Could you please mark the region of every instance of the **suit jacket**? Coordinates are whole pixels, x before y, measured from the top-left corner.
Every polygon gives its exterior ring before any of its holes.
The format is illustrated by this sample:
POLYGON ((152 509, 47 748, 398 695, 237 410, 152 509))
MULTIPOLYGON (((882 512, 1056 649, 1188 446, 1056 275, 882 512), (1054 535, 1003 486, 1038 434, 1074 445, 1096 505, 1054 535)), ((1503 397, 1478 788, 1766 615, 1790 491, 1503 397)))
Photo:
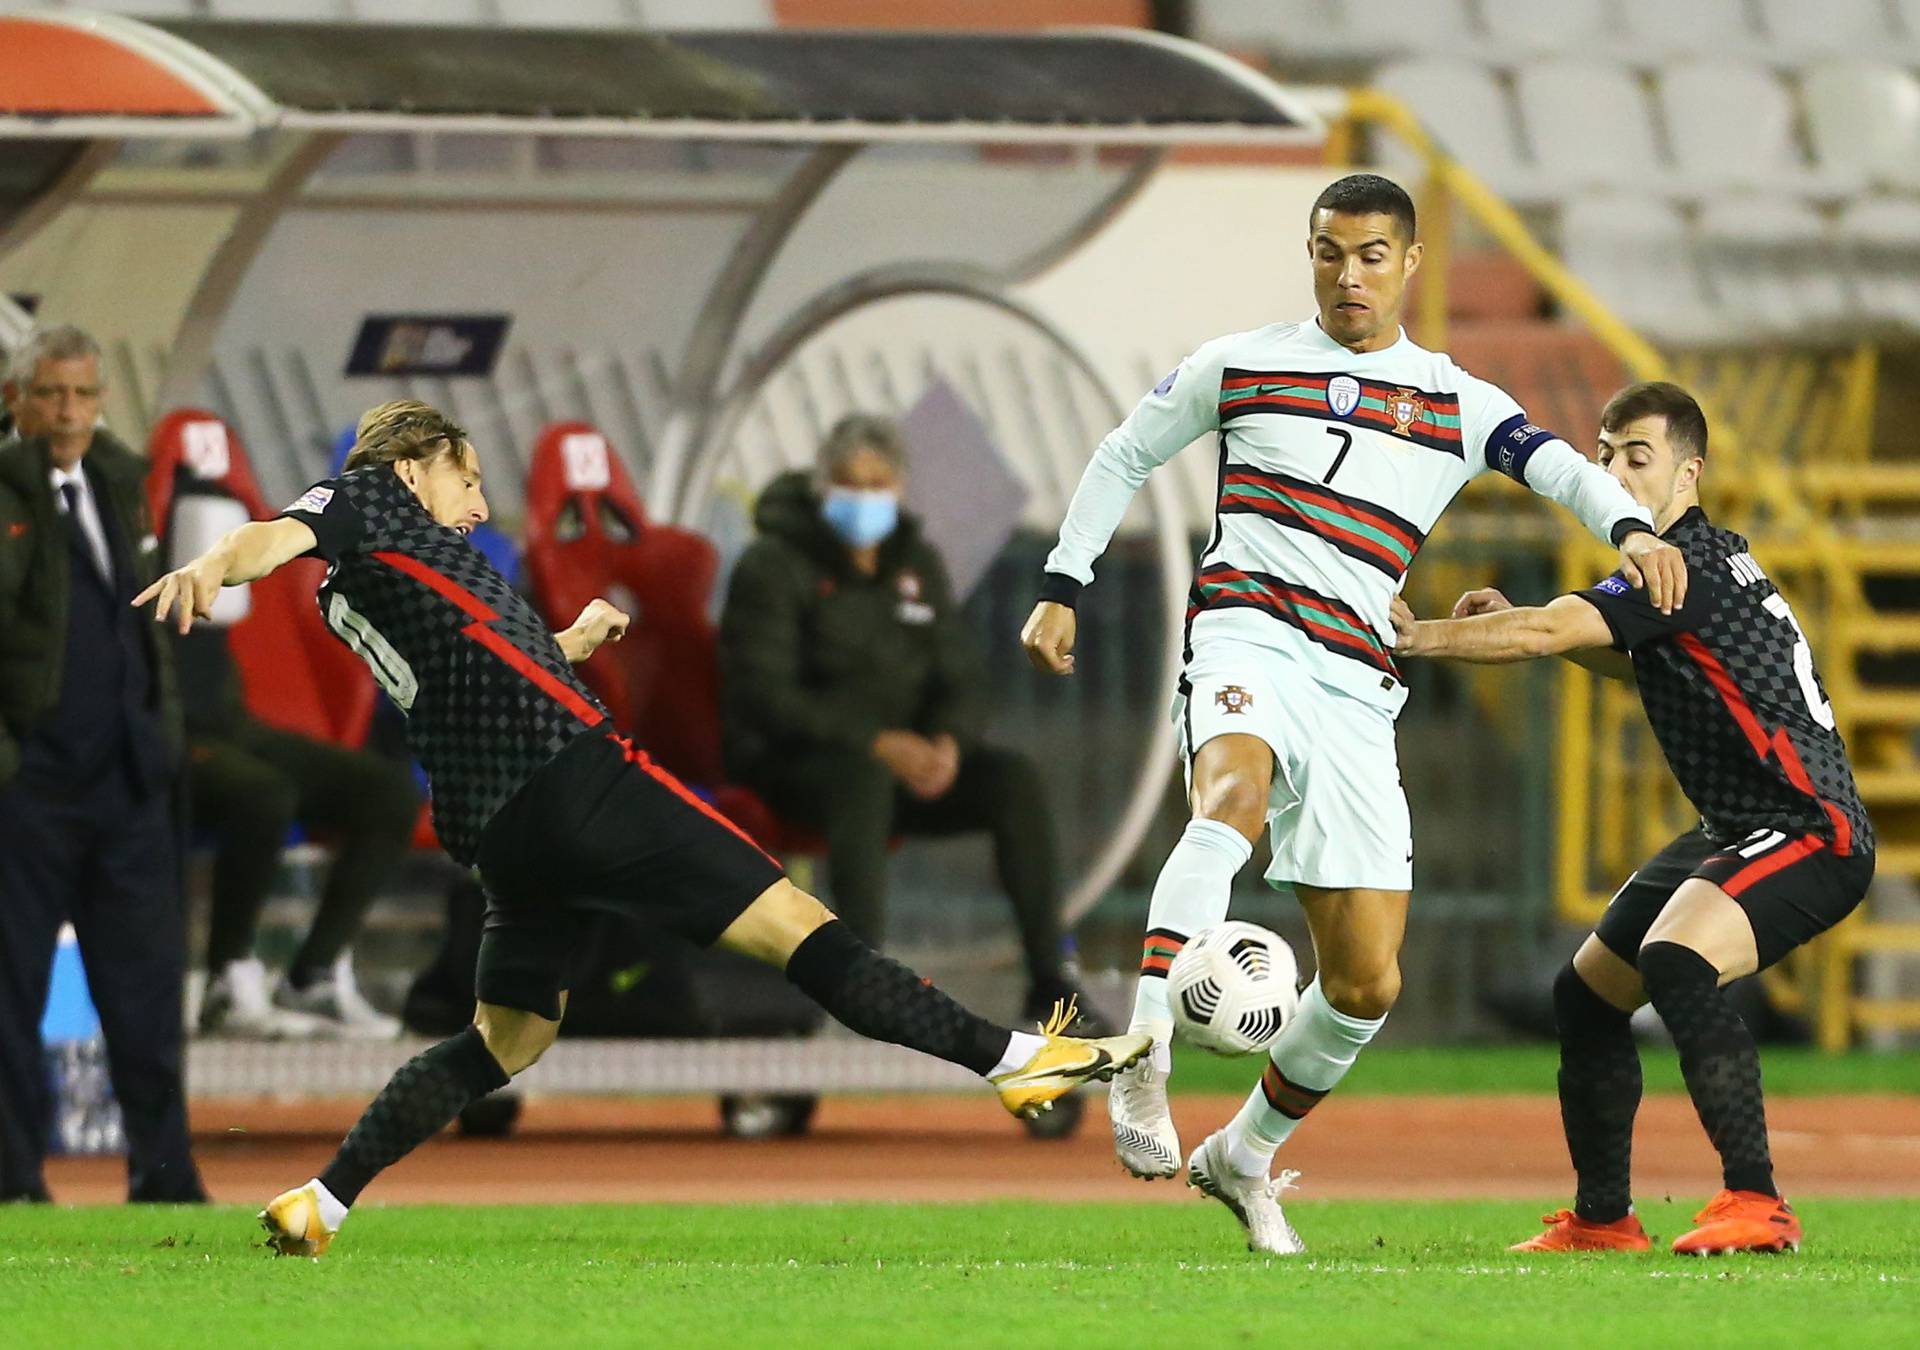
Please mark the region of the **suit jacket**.
MULTIPOLYGON (((45 439, 14 437, 0 442, 0 787, 18 772, 22 740, 58 705, 63 680, 73 579, 71 552, 50 479, 51 460, 45 439)), ((98 431, 82 463, 100 510, 111 515, 108 533, 114 544, 116 574, 131 582, 126 601, 158 577, 162 564, 143 488, 147 462, 103 429, 98 431)), ((149 711, 156 715, 170 756, 177 762, 183 737, 170 631, 148 620, 141 629, 152 677, 149 711)))

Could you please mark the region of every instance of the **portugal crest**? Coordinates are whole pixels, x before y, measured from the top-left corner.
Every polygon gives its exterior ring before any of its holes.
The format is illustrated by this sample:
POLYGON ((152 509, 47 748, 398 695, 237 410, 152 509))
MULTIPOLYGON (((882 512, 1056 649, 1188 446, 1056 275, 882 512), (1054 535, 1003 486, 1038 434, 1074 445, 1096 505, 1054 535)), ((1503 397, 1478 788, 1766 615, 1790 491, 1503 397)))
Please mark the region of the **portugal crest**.
POLYGON ((1402 389, 1396 391, 1385 400, 1385 409, 1393 420, 1395 434, 1410 435, 1413 424, 1421 418, 1425 411, 1425 404, 1419 394, 1411 390, 1402 389))
POLYGON ((1224 708, 1228 714, 1244 714, 1253 702, 1251 694, 1241 686, 1227 685, 1218 690, 1215 697, 1216 704, 1224 708))
POLYGON ((1349 416, 1357 406, 1361 395, 1361 387, 1358 379, 1342 373, 1329 381, 1326 392, 1327 405, 1335 415, 1343 418, 1349 416))

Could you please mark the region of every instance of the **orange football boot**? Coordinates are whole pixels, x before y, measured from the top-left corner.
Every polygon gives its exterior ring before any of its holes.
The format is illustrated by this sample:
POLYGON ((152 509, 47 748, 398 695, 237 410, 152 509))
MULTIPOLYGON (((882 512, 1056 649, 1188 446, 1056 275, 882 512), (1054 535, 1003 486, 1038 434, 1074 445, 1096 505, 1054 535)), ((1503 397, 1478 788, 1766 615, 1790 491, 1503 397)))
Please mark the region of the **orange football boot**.
POLYGON ((1542 1218, 1546 1230, 1532 1238, 1509 1247, 1509 1251, 1551 1253, 1601 1251, 1642 1251, 1650 1249, 1650 1240, 1637 1217, 1631 1213, 1619 1220, 1606 1223, 1596 1223, 1581 1218, 1572 1209, 1562 1209, 1542 1218))
POLYGON ((1802 1237, 1800 1221, 1784 1198, 1748 1191, 1722 1190, 1695 1218, 1696 1228, 1673 1241, 1674 1253, 1702 1256, 1741 1251, 1764 1252, 1798 1251, 1802 1237))

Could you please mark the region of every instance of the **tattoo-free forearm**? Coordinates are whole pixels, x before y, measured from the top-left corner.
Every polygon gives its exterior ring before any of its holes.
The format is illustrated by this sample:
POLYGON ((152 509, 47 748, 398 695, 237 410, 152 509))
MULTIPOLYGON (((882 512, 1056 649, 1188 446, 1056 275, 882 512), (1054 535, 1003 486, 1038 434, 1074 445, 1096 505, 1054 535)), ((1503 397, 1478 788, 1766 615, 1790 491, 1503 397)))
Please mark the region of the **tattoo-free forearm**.
POLYGON ((311 549, 316 541, 311 528, 298 521, 284 518, 253 522, 235 528, 216 543, 206 556, 220 566, 222 584, 230 586, 257 580, 311 549))
POLYGON ((1422 621, 1416 625, 1414 641, 1403 649, 1407 655, 1490 664, 1520 662, 1555 654, 1565 649, 1545 609, 1528 607, 1457 619, 1422 621))

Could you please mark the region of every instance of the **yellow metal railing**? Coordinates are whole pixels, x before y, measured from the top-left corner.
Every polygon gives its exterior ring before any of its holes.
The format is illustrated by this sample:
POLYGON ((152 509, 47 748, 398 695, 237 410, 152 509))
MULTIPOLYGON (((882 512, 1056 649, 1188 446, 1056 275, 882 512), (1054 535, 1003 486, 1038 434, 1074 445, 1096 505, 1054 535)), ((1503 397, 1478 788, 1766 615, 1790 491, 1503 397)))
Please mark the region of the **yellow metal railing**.
MULTIPOLYGON (((1447 339, 1448 267, 1461 215, 1467 216, 1608 349, 1637 380, 1672 380, 1692 388, 1714 426, 1710 498, 1717 516, 1756 541, 1778 585, 1796 601, 1824 655, 1823 677, 1856 761, 1886 777, 1884 790, 1920 806, 1920 776, 1910 747, 1920 723, 1920 691, 1862 690, 1856 655, 1886 641, 1888 620, 1873 614, 1862 579, 1870 569, 1920 575, 1920 544, 1856 539, 1835 531, 1828 514, 1886 501, 1920 502, 1920 468, 1871 464, 1878 356, 1871 346, 1826 356, 1788 351, 1725 353, 1670 359, 1615 315, 1537 239, 1518 214, 1471 171, 1445 153, 1404 105, 1376 89, 1348 90, 1343 114, 1333 118, 1327 153, 1335 162, 1354 162, 1361 126, 1389 133, 1418 156, 1426 177, 1419 195, 1427 260, 1418 277, 1418 336, 1428 347, 1443 348, 1447 339)), ((1607 901, 1595 875, 1618 880, 1685 825, 1689 809, 1661 763, 1634 696, 1566 663, 1559 677, 1555 783, 1555 905, 1569 919, 1591 923, 1607 901)), ((1785 1004, 1812 1012, 1822 1045, 1841 1049, 1859 1026, 1920 1027, 1920 1002, 1863 999, 1854 988, 1854 957, 1867 952, 1920 952, 1920 925, 1876 923, 1859 913, 1769 977, 1769 986, 1785 1004)), ((1563 530, 1558 567, 1563 588, 1578 588, 1614 565, 1614 556, 1581 534, 1563 530)), ((1920 874, 1920 847, 1896 853, 1882 844, 1880 868, 1920 874)), ((1910 620, 1909 649, 1920 653, 1920 623, 1910 620)))

